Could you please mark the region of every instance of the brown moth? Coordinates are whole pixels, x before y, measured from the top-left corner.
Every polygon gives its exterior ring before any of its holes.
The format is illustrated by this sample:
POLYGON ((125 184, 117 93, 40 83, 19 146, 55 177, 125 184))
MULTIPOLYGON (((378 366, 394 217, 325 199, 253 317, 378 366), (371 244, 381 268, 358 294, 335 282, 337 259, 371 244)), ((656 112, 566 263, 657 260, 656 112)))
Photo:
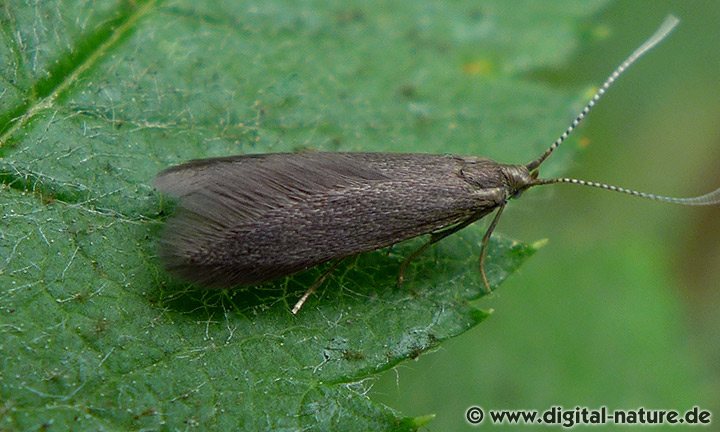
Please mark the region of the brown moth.
MULTIPOLYGON (((400 267, 398 281, 402 282, 407 264, 431 245, 493 212, 494 217, 483 238, 479 264, 485 287, 489 290, 484 264, 489 239, 507 202, 533 186, 561 183, 585 185, 661 201, 687 205, 712 205, 720 203, 720 189, 699 197, 674 198, 639 192, 605 184, 569 178, 539 179, 539 167, 582 121, 595 104, 622 73, 641 56, 665 38, 677 24, 677 18, 668 17, 658 30, 616 69, 558 139, 538 158, 526 164, 501 164, 486 158, 449 155, 375 153, 291 153, 244 155, 196 160, 164 170, 156 177, 155 186, 161 191, 179 199, 180 210, 169 219, 161 241, 160 256, 169 272, 206 287, 230 287, 243 284, 255 284, 291 274, 322 263, 385 247, 421 235, 430 234, 430 240, 408 257, 400 267)), ((294 306, 293 313, 297 312, 310 294, 335 266, 331 267, 294 306)))

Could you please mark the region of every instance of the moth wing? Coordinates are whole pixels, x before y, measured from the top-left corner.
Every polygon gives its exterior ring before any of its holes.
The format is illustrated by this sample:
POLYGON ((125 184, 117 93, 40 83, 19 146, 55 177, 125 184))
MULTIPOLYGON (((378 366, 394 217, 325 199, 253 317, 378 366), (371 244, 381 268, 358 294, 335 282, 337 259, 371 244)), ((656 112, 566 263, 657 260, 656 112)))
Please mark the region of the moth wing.
POLYGON ((371 165, 341 153, 280 153, 278 154, 248 155, 192 161, 163 171, 155 178, 155 185, 158 190, 180 199, 181 208, 207 221, 227 227, 240 224, 244 221, 260 217, 268 210, 289 205, 314 194, 371 180, 383 180, 387 178, 385 174, 371 165))
MULTIPOLYGON (((416 154, 328 153, 272 154, 193 161, 164 171, 156 179, 157 188, 180 199, 180 210, 169 220, 159 253, 167 268, 186 279, 208 286, 224 287, 260 282, 292 273, 329 260, 375 249, 472 219, 476 219, 495 208, 503 190, 493 185, 485 188, 472 185, 463 174, 464 161, 455 157, 416 154)), ((489 165, 483 171, 495 169, 489 165)))

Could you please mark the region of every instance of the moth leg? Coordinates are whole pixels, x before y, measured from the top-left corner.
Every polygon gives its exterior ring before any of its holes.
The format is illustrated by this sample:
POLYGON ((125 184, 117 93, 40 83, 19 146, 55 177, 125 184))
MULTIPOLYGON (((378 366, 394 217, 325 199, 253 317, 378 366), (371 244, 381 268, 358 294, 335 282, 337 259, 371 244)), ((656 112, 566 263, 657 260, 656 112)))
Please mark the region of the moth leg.
POLYGON ((397 287, 401 286, 404 280, 404 274, 410 262, 419 256, 433 244, 454 233, 464 228, 478 220, 477 216, 473 215, 466 220, 446 229, 432 233, 429 241, 424 244, 405 259, 400 267, 397 280, 397 287))
POLYGON ((327 278, 338 266, 345 259, 338 259, 326 270, 320 275, 306 291, 303 295, 296 303, 293 307, 291 311, 293 315, 297 314, 307 300, 327 278))
POLYGON ((499 220, 500 216, 504 210, 505 204, 502 204, 498 209, 491 223, 482 239, 481 246, 481 250, 479 262, 479 266, 485 289, 485 291, 488 295, 491 291, 491 289, 485 272, 485 268, 484 264, 490 238, 499 220))

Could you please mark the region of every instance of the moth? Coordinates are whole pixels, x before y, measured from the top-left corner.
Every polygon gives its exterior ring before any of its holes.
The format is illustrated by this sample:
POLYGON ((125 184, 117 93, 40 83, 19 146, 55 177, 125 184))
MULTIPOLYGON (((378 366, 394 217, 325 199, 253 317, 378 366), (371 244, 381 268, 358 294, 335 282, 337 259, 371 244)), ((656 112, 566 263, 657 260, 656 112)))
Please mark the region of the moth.
POLYGON ((159 255, 167 270, 184 279, 206 287, 221 288, 261 283, 334 260, 335 264, 309 288, 291 311, 296 314, 308 297, 342 258, 385 247, 429 233, 429 240, 401 263, 397 282, 402 282, 409 263, 431 245, 494 212, 494 216, 482 239, 479 266, 486 290, 490 290, 484 266, 489 240, 507 203, 531 187, 559 183, 584 185, 661 201, 689 205, 711 205, 720 203, 720 189, 699 197, 675 198, 645 193, 600 183, 570 178, 539 178, 539 168, 555 149, 563 143, 620 75, 640 57, 666 37, 679 22, 671 16, 611 74, 566 130, 543 154, 526 164, 502 164, 483 157, 424 154, 306 152, 244 155, 195 160, 163 170, 154 180, 157 190, 179 199, 179 209, 167 222, 160 244, 159 255))

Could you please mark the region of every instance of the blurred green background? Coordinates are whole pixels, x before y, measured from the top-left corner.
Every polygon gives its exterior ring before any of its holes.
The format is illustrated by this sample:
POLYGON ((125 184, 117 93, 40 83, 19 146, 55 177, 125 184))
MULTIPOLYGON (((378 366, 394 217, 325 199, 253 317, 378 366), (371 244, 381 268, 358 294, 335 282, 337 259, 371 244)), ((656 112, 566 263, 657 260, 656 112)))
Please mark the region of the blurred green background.
MULTIPOLYGON (((720 209, 672 206, 585 188, 563 185, 530 191, 507 209, 498 231, 529 242, 548 237, 549 243, 496 293, 478 304, 496 311, 488 321, 430 353, 388 372, 374 385, 371 396, 409 415, 437 414, 429 430, 473 429, 464 421, 464 412, 471 404, 494 409, 547 409, 554 405, 623 408, 688 409, 695 405, 712 410, 717 428, 720 401, 720 209)), ((673 35, 631 69, 612 89, 568 145, 588 144, 572 164, 569 176, 601 181, 646 191, 677 196, 699 195, 720 186, 720 1, 624 1, 613 3, 587 25, 602 36, 588 43, 565 70, 542 71, 532 78, 579 90, 591 83, 600 84, 617 64, 655 30, 667 14, 673 13, 682 20, 673 35)), ((604 426, 593 430, 637 430, 631 427, 604 426)), ((494 426, 493 430, 518 429, 511 426, 494 426)), ((548 429, 536 426, 521 430, 548 429)), ((559 123, 558 134, 567 126, 559 123)), ((671 429, 666 425, 652 430, 671 429)))

